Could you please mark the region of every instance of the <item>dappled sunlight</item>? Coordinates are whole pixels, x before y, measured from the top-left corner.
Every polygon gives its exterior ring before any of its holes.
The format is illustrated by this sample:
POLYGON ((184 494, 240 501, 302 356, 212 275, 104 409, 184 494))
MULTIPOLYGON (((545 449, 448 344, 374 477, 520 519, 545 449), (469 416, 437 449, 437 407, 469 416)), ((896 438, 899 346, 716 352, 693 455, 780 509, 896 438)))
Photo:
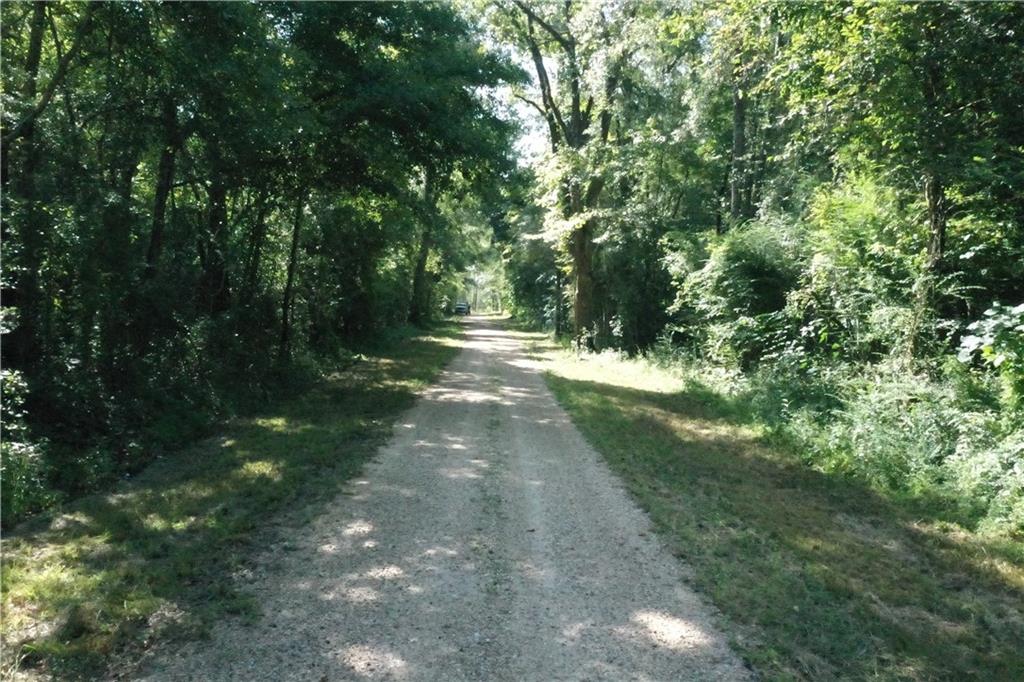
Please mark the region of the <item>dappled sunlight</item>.
POLYGON ((395 495, 404 498, 412 498, 419 494, 417 490, 408 486, 391 485, 379 482, 373 485, 368 484, 354 489, 356 492, 346 492, 352 499, 363 501, 367 500, 371 494, 382 494, 395 495))
MULTIPOLYGON (((1000 543, 992 542, 946 524, 938 524, 915 521, 904 526, 909 532, 923 536, 931 543, 944 548, 946 552, 956 553, 959 559, 973 566, 976 570, 993 575, 1024 599, 1024 565, 1011 560, 1006 546, 1011 543, 1004 540, 1000 543)), ((1024 606, 1019 614, 1024 621, 1024 606)))
MULTIPOLYGON (((488 348, 445 374, 440 387, 425 390, 409 417, 399 422, 377 458, 341 487, 330 510, 312 520, 293 541, 270 549, 273 566, 252 568, 254 597, 264 607, 264 620, 244 629, 226 620, 201 658, 183 665, 196 670, 225 670, 244 680, 252 660, 287 661, 301 653, 301 673, 315 679, 489 679, 510 665, 508 679, 521 679, 531 664, 514 658, 535 650, 550 658, 535 670, 546 670, 556 653, 586 675, 604 675, 610 679, 665 679, 647 670, 675 670, 682 659, 718 645, 700 638, 697 626, 674 614, 672 603, 645 610, 650 594, 635 587, 649 579, 608 570, 607 563, 622 560, 635 567, 633 553, 614 545, 606 557, 599 548, 606 537, 592 538, 574 510, 608 497, 605 492, 586 502, 564 486, 580 472, 565 468, 579 446, 565 414, 556 407, 538 375, 505 364, 522 356, 518 342, 492 344, 502 330, 481 330, 476 339, 488 348)), ((231 445, 232 465, 219 480, 252 493, 280 484, 273 474, 287 475, 287 459, 267 457, 265 443, 292 444, 297 424, 315 424, 301 436, 306 442, 320 427, 317 421, 265 416, 250 437, 231 445)), ((596 485, 593 473, 580 477, 583 486, 596 485)), ((606 530, 617 538, 622 534, 610 520, 606 530)), ((564 669, 554 666, 552 680, 564 669)), ((334 446, 326 439, 327 458, 334 446)))
MULTIPOLYGON (((257 544, 266 542, 290 513, 315 514, 339 493, 353 492, 347 499, 371 496, 369 481, 351 478, 391 432, 390 422, 414 403, 415 393, 433 378, 457 348, 435 333, 429 341, 403 341, 382 351, 393 357, 362 358, 345 371, 336 372, 300 397, 278 400, 261 408, 267 412, 231 419, 214 435, 179 452, 164 452, 147 468, 105 492, 81 498, 50 519, 44 517, 3 536, 3 618, 0 627, 3 650, 14 652, 25 643, 72 658, 134 642, 136 635, 151 637, 160 623, 180 622, 186 636, 212 623, 253 614, 256 608, 240 590, 249 587, 248 580, 238 582, 231 576, 250 575, 248 557, 257 544)), ((298 551, 322 561, 336 561, 348 551, 370 558, 381 552, 371 519, 347 519, 352 525, 305 547, 281 548, 279 557, 298 551)), ((375 583, 405 581, 401 578, 363 578, 336 595, 337 602, 370 607, 375 583)), ((410 487, 376 485, 371 491, 399 501, 420 493, 410 487)), ((327 594, 310 578, 295 589, 327 594)), ((403 582, 402 593, 411 596, 424 588, 403 582)), ((408 419, 397 430, 417 428, 408 419)))
POLYGON ((520 361, 523 365, 539 367, 565 379, 591 381, 614 386, 664 394, 680 392, 685 389, 685 381, 659 368, 655 368, 641 358, 628 358, 617 352, 608 351, 597 354, 579 355, 565 351, 549 348, 540 360, 520 361))
POLYGON ((490 392, 462 387, 457 387, 453 388, 438 388, 429 390, 424 396, 424 400, 430 401, 449 402, 486 403, 511 404, 510 401, 504 399, 500 396, 490 392))
POLYGON ((245 478, 264 479, 274 482, 280 481, 282 476, 279 464, 265 460, 258 460, 256 461, 248 461, 242 466, 238 473, 245 478))
POLYGON ((439 556, 448 557, 456 557, 459 553, 455 550, 448 547, 436 546, 427 549, 422 552, 421 557, 431 558, 439 556))
POLYGON ((526 579, 534 582, 543 583, 549 583, 553 576, 551 572, 548 568, 538 566, 534 561, 527 559, 516 562, 516 569, 519 574, 526 579))
POLYGON ((405 577, 405 572, 398 566, 392 564, 383 566, 372 568, 362 574, 361 577, 367 578, 384 580, 405 577))
POLYGON ((353 586, 351 587, 341 587, 336 590, 326 592, 321 598, 329 601, 335 598, 340 598, 348 602, 355 604, 366 604, 376 602, 380 600, 381 596, 379 591, 373 588, 365 586, 353 586))
MULTIPOLYGON (((56 515, 49 526, 49 530, 59 532, 65 532, 73 530, 80 530, 86 528, 92 521, 91 517, 82 511, 75 511, 73 512, 67 512, 56 515)), ((106 500, 110 501, 110 495, 106 500)))
POLYGON ((499 389, 499 394, 507 398, 512 401, 516 401, 539 398, 540 394, 537 390, 525 388, 508 386, 504 386, 499 389))
POLYGON ((56 615, 57 609, 45 604, 32 604, 36 596, 46 593, 53 594, 58 602, 72 597, 78 592, 91 590, 103 584, 105 576, 100 573, 90 573, 78 560, 90 554, 101 554, 111 550, 108 538, 91 537, 72 552, 55 542, 35 548, 30 557, 20 556, 17 561, 10 562, 12 554, 20 553, 25 547, 16 540, 4 538, 4 550, 9 561, 5 566, 4 592, 8 600, 3 615, 3 631, 6 637, 19 634, 23 627, 30 628, 22 634, 27 635, 51 629, 56 625, 39 622, 33 624, 32 617, 56 615))
POLYGON ((380 646, 358 645, 345 646, 339 653, 341 660, 357 675, 370 679, 377 678, 404 679, 408 671, 407 663, 402 658, 380 646))
POLYGON ((641 631, 649 640, 655 644, 679 651, 706 645, 710 643, 710 638, 702 628, 690 622, 660 611, 641 610, 633 614, 630 619, 632 623, 641 626, 641 631))
POLYGON ((427 335, 425 336, 418 337, 421 341, 431 343, 440 346, 452 348, 463 348, 464 342, 457 338, 440 336, 427 335))
POLYGON ((511 419, 519 421, 528 421, 529 423, 537 426, 564 425, 570 424, 572 422, 566 417, 561 415, 554 417, 545 418, 527 417, 517 415, 513 415, 511 419))
MULTIPOLYGON (((896 505, 859 480, 810 468, 797 454, 764 437, 768 431, 735 396, 727 396, 666 372, 661 381, 645 381, 650 371, 663 371, 626 358, 576 358, 558 351, 547 353, 550 384, 578 424, 702 577, 713 575, 724 606, 740 621, 771 622, 772 647, 798 657, 807 651, 862 650, 871 646, 863 632, 873 628, 875 641, 901 642, 883 653, 911 678, 948 660, 961 669, 976 665, 978 646, 994 646, 992 656, 1015 662, 1011 642, 1024 623, 1024 578, 1019 552, 953 524, 922 519, 896 505), (987 625, 976 620, 984 612, 987 625), (925 652, 917 658, 910 650, 925 652)), ((619 634, 682 652, 700 646, 706 634, 668 612, 657 609, 635 613, 619 634)), ((838 659, 816 661, 808 669, 817 677, 833 677, 838 659)))
POLYGON ((363 520, 357 520, 346 525, 342 531, 342 535, 346 537, 356 537, 366 535, 370 533, 374 530, 374 526, 370 522, 363 520))
POLYGON ((283 416, 277 416, 252 419, 252 423, 258 426, 269 430, 276 433, 287 434, 295 434, 313 428, 312 424, 304 423, 296 423, 288 418, 283 416))
POLYGON ((538 373, 543 371, 548 367, 544 360, 517 358, 506 360, 507 364, 518 369, 521 369, 531 373, 538 373))
POLYGON ((141 525, 145 530, 156 533, 169 531, 178 532, 184 531, 196 525, 199 520, 197 516, 191 516, 180 519, 173 519, 163 514, 150 513, 141 519, 141 525))
POLYGON ((444 476, 451 479, 479 479, 483 477, 485 470, 490 468, 490 463, 485 460, 477 458, 473 458, 466 461, 470 466, 454 467, 442 467, 438 468, 438 472, 444 476))
POLYGON ((445 477, 453 479, 478 479, 482 478, 480 472, 475 469, 467 467, 450 468, 446 467, 439 468, 439 471, 445 477))
POLYGON ((769 456, 767 452, 757 442, 761 432, 755 427, 732 423, 727 420, 706 419, 699 415, 695 415, 690 412, 682 412, 647 404, 640 404, 627 398, 614 397, 609 400, 625 412, 655 420, 669 427, 681 438, 685 440, 714 441, 718 440, 736 446, 742 446, 743 450, 736 450, 736 454, 769 456))

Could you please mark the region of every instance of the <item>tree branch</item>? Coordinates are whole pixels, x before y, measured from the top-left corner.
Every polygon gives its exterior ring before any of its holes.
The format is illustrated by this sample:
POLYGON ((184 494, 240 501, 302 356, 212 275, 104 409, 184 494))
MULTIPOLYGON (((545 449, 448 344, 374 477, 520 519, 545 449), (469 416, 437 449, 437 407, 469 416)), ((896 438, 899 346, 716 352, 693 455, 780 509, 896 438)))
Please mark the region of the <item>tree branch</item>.
POLYGON ((529 48, 537 73, 543 101, 552 135, 553 145, 557 137, 568 140, 568 131, 553 97, 550 83, 544 63, 542 54, 534 36, 532 19, 527 15, 528 32, 526 36, 529 48))
POLYGON ((593 96, 589 96, 586 104, 583 109, 582 113, 583 127, 585 128, 589 127, 594 100, 593 96))
POLYGON ((529 98, 522 95, 517 94, 513 94, 513 97, 531 106, 537 110, 542 116, 547 117, 547 113, 542 106, 533 100, 529 98))
POLYGON ((528 19, 540 25, 561 47, 567 51, 572 49, 573 42, 571 38, 565 36, 530 8, 521 0, 513 0, 513 3, 523 12, 527 15, 528 19))
POLYGON ((27 115, 8 132, 2 136, 2 142, 5 147, 20 138, 31 123, 45 110, 55 93, 57 88, 63 81, 66 76, 72 62, 80 50, 84 38, 91 28, 93 14, 100 3, 88 3, 85 12, 77 28, 73 44, 59 61, 57 68, 38 103, 31 109, 27 115))

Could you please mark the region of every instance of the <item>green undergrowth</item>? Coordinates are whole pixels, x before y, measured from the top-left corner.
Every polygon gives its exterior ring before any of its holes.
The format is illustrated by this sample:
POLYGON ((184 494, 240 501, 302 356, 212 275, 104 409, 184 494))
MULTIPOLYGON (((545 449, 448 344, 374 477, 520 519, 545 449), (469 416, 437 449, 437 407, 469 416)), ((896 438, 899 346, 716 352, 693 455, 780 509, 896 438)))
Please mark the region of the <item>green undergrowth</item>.
POLYGON ((32 520, 5 537, 3 551, 3 676, 19 668, 36 670, 61 679, 94 678, 108 672, 109 661, 128 662, 157 639, 201 637, 214 621, 230 616, 258 618, 258 605, 239 587, 235 576, 249 564, 256 545, 281 537, 290 528, 317 514, 362 466, 389 434, 392 420, 411 405, 418 390, 429 383, 458 350, 459 325, 448 323, 425 333, 407 329, 392 332, 355 357, 355 361, 296 398, 283 399, 257 414, 232 420, 216 436, 158 460, 134 480, 121 483, 112 492, 82 498, 57 512, 32 520))
POLYGON ((1024 543, 1010 533, 984 533, 948 520, 937 508, 885 496, 852 477, 816 470, 772 434, 750 405, 651 364, 608 355, 578 358, 549 348, 547 380, 561 404, 649 514, 671 549, 693 569, 693 582, 721 611, 739 652, 765 679, 1024 680, 1024 543))

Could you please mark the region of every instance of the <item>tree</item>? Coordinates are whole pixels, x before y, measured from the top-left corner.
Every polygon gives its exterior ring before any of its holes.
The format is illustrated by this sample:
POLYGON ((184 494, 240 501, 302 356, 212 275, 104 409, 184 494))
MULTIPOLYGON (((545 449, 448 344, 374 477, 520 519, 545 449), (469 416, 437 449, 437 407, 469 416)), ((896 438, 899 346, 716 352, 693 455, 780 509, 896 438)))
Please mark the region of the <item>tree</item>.
POLYGON ((553 181, 557 186, 558 208, 572 262, 574 335, 578 343, 593 345, 597 322, 594 273, 594 240, 597 223, 596 209, 606 180, 600 169, 602 150, 612 131, 614 101, 629 50, 617 49, 614 36, 620 36, 634 11, 630 5, 610 16, 599 6, 592 4, 580 7, 572 3, 533 6, 519 0, 515 0, 491 18, 500 34, 530 55, 535 74, 537 94, 532 97, 524 94, 518 96, 539 112, 546 122, 552 153, 562 160, 553 181), (547 58, 554 58, 558 68, 558 79, 549 74, 547 58))

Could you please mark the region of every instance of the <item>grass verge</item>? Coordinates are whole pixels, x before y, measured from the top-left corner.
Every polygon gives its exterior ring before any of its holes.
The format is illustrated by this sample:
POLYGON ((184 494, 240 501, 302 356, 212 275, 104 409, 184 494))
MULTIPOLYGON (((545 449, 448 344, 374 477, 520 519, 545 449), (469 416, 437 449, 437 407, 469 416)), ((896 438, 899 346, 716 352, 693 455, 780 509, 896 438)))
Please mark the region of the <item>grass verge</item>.
POLYGON ((748 407, 648 364, 607 355, 578 358, 551 348, 546 350, 548 384, 591 444, 598 450, 647 512, 672 550, 694 569, 693 582, 723 613, 737 649, 765 679, 1022 680, 1024 674, 1024 544, 1006 537, 984 536, 881 497, 856 482, 815 471, 768 438, 748 407))
POLYGON ((157 640, 201 636, 215 620, 228 616, 256 618, 259 610, 235 580, 261 542, 281 538, 291 524, 314 516, 363 465, 390 433, 391 421, 413 403, 417 390, 428 384, 458 351, 459 324, 445 324, 426 334, 409 330, 390 335, 382 347, 366 352, 354 366, 325 380, 300 398, 284 401, 253 416, 232 420, 217 436, 158 461, 131 482, 124 482, 110 493, 82 498, 58 513, 30 521, 4 539, 2 563, 2 596, 3 676, 32 670, 62 679, 94 678, 110 671, 111 660, 123 667, 157 640))

